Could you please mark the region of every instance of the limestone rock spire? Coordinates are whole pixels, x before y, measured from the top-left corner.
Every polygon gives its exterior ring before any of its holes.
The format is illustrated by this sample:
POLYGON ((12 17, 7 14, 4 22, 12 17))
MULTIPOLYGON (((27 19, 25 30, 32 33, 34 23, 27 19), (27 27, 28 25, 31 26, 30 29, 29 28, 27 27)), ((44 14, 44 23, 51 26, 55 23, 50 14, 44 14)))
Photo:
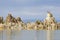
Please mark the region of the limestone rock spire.
POLYGON ((22 22, 21 18, 19 17, 16 18, 18 24, 18 22, 22 22))
POLYGON ((54 17, 53 17, 52 13, 48 12, 46 19, 44 21, 48 24, 49 23, 50 24, 54 22, 55 23, 56 22, 54 17))
POLYGON ((56 22, 54 17, 53 16, 51 12, 48 12, 46 19, 44 21, 44 25, 47 27, 51 27, 52 29, 54 25, 54 28, 56 26, 56 22))
POLYGON ((0 23, 3 23, 3 17, 0 17, 0 23))

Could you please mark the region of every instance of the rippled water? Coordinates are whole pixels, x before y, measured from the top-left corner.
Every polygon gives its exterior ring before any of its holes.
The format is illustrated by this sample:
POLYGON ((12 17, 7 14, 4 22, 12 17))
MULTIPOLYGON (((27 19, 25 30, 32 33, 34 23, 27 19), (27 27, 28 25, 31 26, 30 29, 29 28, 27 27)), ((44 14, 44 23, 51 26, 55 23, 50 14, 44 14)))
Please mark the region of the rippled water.
MULTIPOLYGON (((31 31, 26 30, 16 31, 9 31, 3 30, 5 31, 0 31, 0 40, 47 40, 47 31, 41 30, 38 31, 34 30, 29 30, 31 31)), ((55 30, 53 33, 53 40, 60 40, 60 30, 55 30)))

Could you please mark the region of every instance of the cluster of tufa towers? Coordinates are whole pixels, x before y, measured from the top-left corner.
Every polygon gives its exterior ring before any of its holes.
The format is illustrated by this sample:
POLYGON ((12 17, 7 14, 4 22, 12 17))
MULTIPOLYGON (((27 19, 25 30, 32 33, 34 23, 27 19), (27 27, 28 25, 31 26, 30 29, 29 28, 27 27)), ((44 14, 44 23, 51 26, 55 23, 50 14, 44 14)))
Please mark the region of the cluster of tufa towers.
POLYGON ((10 14, 9 13, 5 20, 3 20, 3 17, 0 17, 0 30, 6 30, 4 29, 8 30, 12 29, 10 30, 55 30, 60 29, 60 23, 58 23, 56 22, 54 17, 53 16, 49 11, 47 15, 47 16, 44 20, 43 22, 39 20, 35 21, 37 22, 32 22, 24 23, 21 19, 20 17, 14 18, 16 17, 14 17, 10 14))

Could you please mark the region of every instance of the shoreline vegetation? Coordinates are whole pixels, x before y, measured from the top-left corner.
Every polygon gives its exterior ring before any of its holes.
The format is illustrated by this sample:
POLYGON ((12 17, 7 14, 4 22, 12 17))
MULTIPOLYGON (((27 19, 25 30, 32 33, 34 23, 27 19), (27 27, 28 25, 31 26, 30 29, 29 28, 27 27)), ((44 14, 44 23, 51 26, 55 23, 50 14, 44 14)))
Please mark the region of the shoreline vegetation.
POLYGON ((15 17, 12 16, 12 14, 8 14, 8 15, 4 21, 3 17, 0 17, 0 30, 60 30, 60 23, 56 22, 56 21, 51 12, 48 12, 47 16, 44 20, 43 22, 39 20, 36 20, 36 22, 30 22, 24 23, 21 19, 20 17, 15 18, 15 17))

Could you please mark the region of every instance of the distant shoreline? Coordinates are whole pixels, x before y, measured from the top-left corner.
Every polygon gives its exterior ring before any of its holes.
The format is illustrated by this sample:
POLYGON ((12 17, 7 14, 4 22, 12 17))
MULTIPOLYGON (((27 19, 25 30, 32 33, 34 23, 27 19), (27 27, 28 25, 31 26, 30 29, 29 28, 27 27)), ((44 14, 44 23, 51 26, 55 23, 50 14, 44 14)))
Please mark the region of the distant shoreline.
MULTIPOLYGON (((37 21, 33 19, 27 19, 29 20, 24 20, 22 21, 26 23, 29 22, 33 22, 37 21)), ((58 20, 55 21, 60 22, 60 20, 56 19, 58 20)), ((45 20, 41 20, 39 21, 43 21, 45 20)))

